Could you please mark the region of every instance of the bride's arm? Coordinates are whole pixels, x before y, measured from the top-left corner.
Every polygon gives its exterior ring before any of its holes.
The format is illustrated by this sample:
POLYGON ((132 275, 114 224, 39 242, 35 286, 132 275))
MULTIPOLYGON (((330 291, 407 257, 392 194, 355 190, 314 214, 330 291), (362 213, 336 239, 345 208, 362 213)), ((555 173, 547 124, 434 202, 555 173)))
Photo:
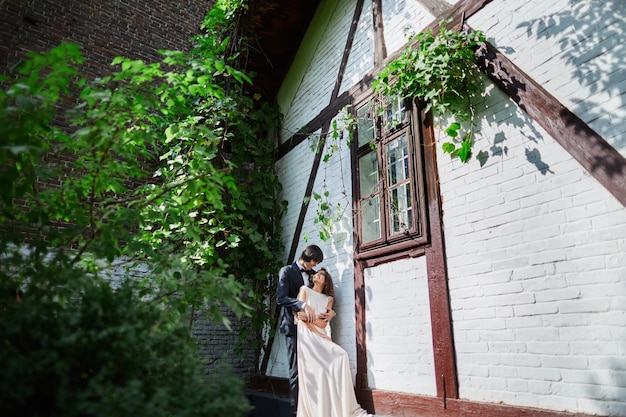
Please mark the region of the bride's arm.
POLYGON ((331 320, 336 314, 332 309, 333 304, 334 300, 331 296, 328 301, 326 311, 318 315, 317 316, 314 322, 314 324, 320 328, 325 328, 331 320))

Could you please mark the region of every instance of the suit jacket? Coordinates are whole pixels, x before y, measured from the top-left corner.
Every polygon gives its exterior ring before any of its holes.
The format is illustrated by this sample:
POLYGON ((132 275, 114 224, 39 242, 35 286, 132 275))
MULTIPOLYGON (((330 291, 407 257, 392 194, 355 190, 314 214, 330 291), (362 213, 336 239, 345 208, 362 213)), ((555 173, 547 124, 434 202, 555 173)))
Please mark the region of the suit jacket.
POLYGON ((302 276, 302 272, 297 262, 292 263, 294 264, 283 266, 279 272, 279 279, 277 291, 277 304, 283 308, 282 317, 280 327, 280 332, 288 336, 293 336, 296 332, 294 321, 294 313, 304 309, 304 302, 298 300, 297 297, 300 289, 304 284, 304 280, 302 276))

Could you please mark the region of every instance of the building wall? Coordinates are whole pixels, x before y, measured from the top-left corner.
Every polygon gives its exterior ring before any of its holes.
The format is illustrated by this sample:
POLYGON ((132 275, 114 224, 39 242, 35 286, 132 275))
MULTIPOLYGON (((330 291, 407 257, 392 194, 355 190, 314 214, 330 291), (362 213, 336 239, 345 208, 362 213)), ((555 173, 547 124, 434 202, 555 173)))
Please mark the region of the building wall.
MULTIPOLYGON (((351 195, 351 173, 350 151, 344 142, 332 140, 330 137, 325 144, 325 153, 329 152, 331 148, 335 149, 332 157, 326 162, 322 162, 314 184, 314 190, 323 190, 324 183, 331 185, 336 192, 331 193, 330 206, 342 205, 341 220, 334 225, 333 239, 325 242, 321 240, 319 233, 320 227, 314 221, 319 202, 312 197, 304 223, 303 234, 297 237, 296 260, 308 244, 317 244, 324 251, 324 259, 320 266, 325 268, 331 273, 335 289, 335 298, 334 309, 338 315, 331 321, 332 338, 348 351, 351 367, 354 371, 356 367, 356 357, 354 289, 352 222, 350 217, 351 195)), ((300 209, 304 199, 305 189, 313 166, 314 152, 311 147, 320 140, 322 131, 317 131, 278 161, 277 172, 281 180, 284 192, 282 197, 288 204, 287 212, 283 219, 283 240, 285 251, 281 256, 285 263, 288 262, 289 252, 300 209)), ((277 333, 268 363, 267 375, 281 377, 287 376, 288 371, 286 345, 284 335, 277 333)), ((346 138, 348 133, 339 122, 338 127, 346 138)))
POLYGON ((556 142, 495 88, 488 99, 497 115, 483 125, 475 147, 498 148, 483 167, 476 160, 466 165, 450 161, 448 156, 439 153, 441 191, 444 198, 443 217, 460 392, 462 398, 607 415, 624 414, 624 388, 619 381, 624 369, 624 309, 620 306, 626 294, 626 210, 556 142))
MULTIPOLYGON (((484 77, 488 109, 480 114, 475 152, 484 151, 488 158, 463 164, 438 150, 437 160, 443 215, 444 236, 460 397, 469 400, 609 416, 626 415, 626 366, 624 360, 626 341, 626 209, 535 122, 484 77)), ((490 41, 624 155, 626 81, 623 44, 625 4, 619 1, 567 0, 517 2, 505 0, 491 3, 467 21, 474 28, 483 30, 490 41)), ((426 259, 417 257, 365 269, 367 374, 369 388, 426 395, 436 395, 426 280, 426 259)), ((314 47, 306 43, 281 91, 283 111, 288 115, 283 140, 317 116, 335 79, 336 64, 315 53, 343 47, 340 35, 328 31, 347 31, 346 16, 339 16, 338 10, 352 17, 355 0, 340 0, 333 11, 327 1, 319 9, 324 36, 313 37, 314 47), (314 84, 316 95, 308 94, 314 84)), ((311 171, 308 165, 298 165, 310 149, 305 141, 280 160, 281 178, 287 185, 283 193, 290 202, 284 237, 289 248, 305 187, 291 176, 296 171, 301 178, 311 171)), ((383 1, 384 23, 393 22, 393 28, 384 27, 389 53, 398 45, 398 29, 408 27, 416 32, 435 18, 415 15, 419 2, 408 0, 404 2, 383 1)), ((335 275, 349 264, 351 243, 317 240, 313 204, 307 213, 297 253, 305 246, 302 234, 323 248, 328 257, 323 264, 335 275)), ((344 306, 332 325, 337 342, 346 348, 354 366, 356 331, 352 317, 344 317, 355 301, 345 282, 336 303, 344 306)), ((371 51, 371 29, 363 18, 355 35, 354 48, 360 58, 349 61, 344 79, 352 83, 370 69, 363 51, 371 51)), ((324 174, 332 194, 340 193, 350 176, 336 168, 335 174, 324 174)), ((286 376, 285 353, 273 352, 273 375, 286 376)), ((339 235, 352 233, 349 209, 337 228, 339 235)), ((347 268, 338 275, 351 276, 347 268)), ((319 191, 319 172, 314 191, 319 191)), ((443 132, 434 132, 441 141, 443 132)), ((310 35, 320 28, 309 28, 310 35)))
POLYGON ((330 103, 331 96, 336 80, 350 25, 353 15, 353 5, 351 1, 322 0, 315 17, 305 35, 306 40, 306 47, 299 50, 294 63, 278 95, 278 101, 284 116, 281 135, 281 140, 287 139, 306 125, 310 120, 312 114, 316 115, 326 106, 330 103), (321 72, 316 68, 325 68, 321 72), (307 103, 303 108, 302 103, 307 103))
POLYGON ((211 0, 172 2, 157 0, 153 1, 141 0, 113 0, 105 2, 90 0, 71 1, 67 0, 21 0, 0 2, 0 71, 4 73, 23 58, 28 51, 44 52, 64 41, 70 41, 79 44, 88 60, 85 64, 85 71, 92 77, 100 76, 109 72, 110 63, 115 56, 123 56, 152 62, 158 58, 157 49, 190 50, 189 39, 197 33, 204 16, 215 1, 211 0))
POLYGON ((372 24, 373 19, 372 8, 372 2, 366 1, 363 6, 363 10, 360 17, 350 53, 346 66, 344 79, 342 81, 341 87, 339 91, 340 94, 345 92, 364 78, 368 71, 370 71, 374 64, 374 32, 372 24))
MULTIPOLYGON (((489 160, 482 166, 476 161, 463 165, 440 154, 439 161, 445 232, 461 398, 605 415, 626 415, 624 372, 625 323, 623 303, 626 292, 626 210, 557 143, 495 88, 486 99, 491 111, 482 115, 479 138, 475 146, 489 152, 489 160)), ((593 7, 593 2, 554 1, 521 3, 504 1, 493 4, 468 21, 471 26, 485 31, 490 41, 608 141, 623 153, 625 70, 614 66, 623 58, 623 48, 604 48, 615 36, 615 22, 623 19, 612 14, 626 5, 608 2, 607 7, 593 7)))
POLYGON ((365 273, 366 291, 366 320, 368 368, 368 387, 408 393, 435 396, 436 392, 430 310, 425 256, 412 259, 397 261, 366 269, 365 273))
POLYGON ((240 334, 251 327, 250 320, 245 318, 238 319, 228 308, 222 306, 221 313, 231 321, 230 329, 221 323, 206 319, 201 311, 195 318, 192 328, 192 332, 197 342, 202 361, 205 367, 205 372, 208 374, 226 364, 239 376, 246 379, 256 374, 257 355, 258 353, 257 338, 256 334, 250 334, 244 339, 240 340, 240 334))
MULTIPOLYGON (((337 72, 354 12, 355 1, 351 0, 322 2, 287 78, 278 96, 282 111, 286 115, 282 131, 281 142, 286 140, 313 118, 331 101, 330 95, 337 78, 337 72), (309 94, 314 89, 315 95, 309 94)), ((314 223, 318 202, 312 199, 304 221, 302 235, 294 238, 299 239, 296 258, 307 244, 313 243, 319 245, 325 253, 325 261, 320 265, 327 268, 333 276, 336 287, 336 306, 337 316, 331 323, 334 340, 348 352, 354 377, 356 369, 356 334, 354 314, 353 252, 352 231, 350 154, 346 131, 342 139, 336 142, 328 139, 324 153, 328 154, 331 148, 336 150, 327 164, 323 162, 315 180, 314 191, 320 193, 324 183, 328 184, 334 204, 340 204, 343 209, 342 220, 336 224, 332 240, 325 242, 321 240, 318 233, 319 227, 314 223), (335 264, 335 259, 346 259, 339 264, 335 264), (341 279, 339 287, 337 280, 338 275, 341 279)), ((293 149, 277 163, 279 177, 283 185, 283 197, 288 203, 288 210, 283 222, 283 241, 286 247, 285 260, 288 254, 314 157, 314 145, 319 138, 329 132, 316 131, 313 135, 293 149)), ((357 59, 352 54, 348 62, 344 80, 354 80, 362 78, 373 66, 373 56, 366 57, 366 52, 373 53, 371 4, 366 1, 353 44, 357 59)), ((267 374, 273 376, 287 376, 286 349, 283 335, 279 335, 271 354, 267 374)), ((401 15, 415 19, 414 10, 421 10, 429 18, 422 17, 416 21, 428 21, 435 18, 416 3, 393 7, 395 22, 401 15)), ((377 375, 387 381, 394 379, 381 377, 386 371, 382 360, 380 369, 372 356, 369 371, 371 375, 377 375)), ((366 279, 380 280, 388 274, 388 268, 375 268, 367 272, 366 279)), ((370 313, 378 320, 386 321, 392 319, 385 310, 378 308, 370 313)), ((388 288, 383 284, 380 290, 404 292, 405 287, 388 288)), ((412 386, 407 392, 421 392, 412 386)), ((375 294, 368 287, 366 291, 369 296, 375 294)), ((376 339, 368 339, 374 346, 376 339)), ((433 387, 424 391, 431 394, 433 387)), ((408 314, 419 314, 418 310, 408 314)), ((424 317, 416 317, 419 322, 424 317)), ((389 388, 382 384, 381 389, 389 388)), ((385 347, 383 343, 377 349, 385 347)), ((342 88, 347 88, 345 81, 342 88)))
POLYGON ((505 0, 490 3, 478 14, 467 20, 473 28, 483 30, 494 45, 526 73, 540 83, 562 103, 590 126, 623 155, 626 155, 626 130, 623 125, 626 118, 626 64, 626 2, 619 0, 598 1, 594 0, 565 0, 517 2, 513 0, 505 0))

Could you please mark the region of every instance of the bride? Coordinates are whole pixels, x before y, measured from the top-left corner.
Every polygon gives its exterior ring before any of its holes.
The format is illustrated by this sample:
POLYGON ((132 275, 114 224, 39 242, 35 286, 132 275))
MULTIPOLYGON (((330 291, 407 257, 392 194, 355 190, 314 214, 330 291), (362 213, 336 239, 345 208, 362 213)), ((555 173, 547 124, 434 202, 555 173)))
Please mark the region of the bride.
MULTIPOLYGON (((313 275, 311 280, 312 288, 302 286, 298 295, 298 299, 307 303, 315 312, 316 319, 312 322, 296 318, 297 326, 297 346, 299 389, 297 417, 362 417, 371 416, 357 403, 349 365, 347 352, 332 341, 330 328, 328 320, 324 320, 318 316, 333 309, 334 293, 332 277, 323 267, 318 272, 313 275)), ((302 314, 300 318, 306 317, 302 314)))

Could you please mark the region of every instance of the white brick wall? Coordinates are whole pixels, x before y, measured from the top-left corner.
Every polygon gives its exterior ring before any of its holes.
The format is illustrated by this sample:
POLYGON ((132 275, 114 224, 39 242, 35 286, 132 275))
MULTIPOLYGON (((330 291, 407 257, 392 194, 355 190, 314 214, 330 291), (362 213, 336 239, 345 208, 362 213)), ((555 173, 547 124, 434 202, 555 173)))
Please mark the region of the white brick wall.
POLYGON ((354 38, 350 55, 346 67, 339 94, 348 90, 362 79, 367 72, 373 68, 374 62, 374 45, 372 21, 372 2, 364 2, 363 9, 354 38))
MULTIPOLYGON (((507 148, 506 156, 493 155, 481 169, 477 160, 464 165, 439 151, 440 182, 443 201, 445 236, 461 396, 472 400, 489 401, 603 415, 622 415, 626 412, 625 389, 617 376, 625 372, 624 351, 626 340, 624 307, 617 307, 626 295, 626 210, 584 170, 548 135, 520 111, 513 115, 492 110, 507 117, 482 123, 475 149, 489 149, 496 137, 505 139, 499 143, 507 148)), ((507 99, 496 89, 488 99, 491 110, 507 106, 507 99)))
POLYGON ((390 55, 402 48, 406 44, 408 35, 414 34, 420 31, 429 24, 435 17, 419 2, 415 1, 393 0, 383 0, 382 5, 384 21, 383 22, 385 30, 385 41, 387 52, 390 55))
POLYGON ((365 269, 367 334, 368 385, 373 388, 427 395, 436 395, 431 330, 431 326, 425 258, 404 260, 365 269))
MULTIPOLYGON (((490 155, 483 167, 475 160, 464 165, 437 150, 454 334, 461 397, 465 399, 609 416, 626 415, 626 210, 575 161, 566 151, 487 81, 489 112, 479 119, 475 151, 484 150, 490 155)), ((526 1, 502 0, 492 3, 468 21, 473 27, 484 30, 491 42, 617 148, 626 153, 626 75, 624 37, 626 2, 619 0, 534 0, 526 1)), ((365 271, 366 295, 368 376, 370 387, 435 396, 435 388, 424 257, 380 265, 365 271)), ((307 55, 302 53, 281 92, 281 104, 287 115, 284 139, 311 119, 329 102, 338 62, 331 62, 334 52, 342 51, 355 1, 322 2, 324 22, 307 55)), ((333 242, 319 242, 313 220, 315 205, 313 201, 303 231, 325 250, 325 265, 335 277, 338 317, 333 321, 333 336, 349 353, 354 371, 355 359, 354 295, 352 263, 352 222, 349 212, 337 226, 333 242)), ((285 197, 290 202, 283 239, 291 239, 313 155, 304 143, 279 162, 285 197)), ((421 7, 416 0, 384 0, 385 24, 399 28, 410 25, 418 30, 431 20, 408 13, 421 7)), ((344 90, 372 66, 366 55, 371 49, 371 31, 363 18, 355 39, 355 54, 348 63, 344 90)), ((335 158, 317 175, 316 192, 325 176, 335 197, 350 181, 347 147, 340 158, 335 158)), ((269 374, 286 376, 282 336, 277 339, 269 374)), ((385 35, 390 54, 400 38, 397 32, 385 35)), ((300 242, 298 254, 307 243, 300 242)))
POLYGON ((322 2, 318 12, 322 17, 316 20, 317 27, 307 33, 305 40, 309 45, 306 56, 301 56, 295 68, 289 76, 290 83, 282 87, 279 96, 279 103, 284 114, 284 119, 282 136, 285 140, 302 128, 330 102, 330 96, 334 87, 346 42, 349 28, 353 15, 354 5, 352 0, 327 0, 322 2))
MULTIPOLYGON (((319 139, 320 132, 318 131, 311 137, 304 141, 277 162, 277 174, 283 187, 283 190, 281 198, 287 202, 287 210, 283 219, 283 228, 281 237, 284 247, 284 251, 280 258, 286 263, 291 247, 291 243, 293 235, 299 216, 301 207, 304 200, 306 189, 314 160, 314 154, 311 148, 319 139)), ((297 252, 298 256, 304 247, 297 252)))
MULTIPOLYGON (((333 340, 344 348, 348 353, 353 374, 356 369, 356 342, 354 286, 352 224, 351 212, 352 204, 351 197, 352 193, 350 152, 348 144, 348 132, 343 132, 343 139, 332 139, 332 134, 328 135, 324 154, 330 154, 333 147, 332 155, 327 162, 322 161, 315 181, 314 190, 321 193, 325 182, 331 191, 329 205, 334 207, 339 204, 342 208, 343 217, 341 221, 335 224, 332 233, 332 239, 326 242, 321 241, 318 234, 319 226, 313 223, 318 204, 317 200, 312 200, 305 222, 304 230, 308 231, 308 242, 302 242, 303 247, 308 243, 316 243, 324 250, 325 258, 320 266, 327 268, 333 277, 333 281, 335 285, 335 300, 334 309, 338 315, 331 322, 333 340)), ((337 117, 338 127, 343 127, 339 117, 337 117)))
POLYGON ((622 0, 536 0, 520 2, 516 0, 503 0, 491 3, 467 21, 471 26, 484 31, 488 39, 524 71, 540 83, 552 94, 616 148, 626 157, 626 64, 626 3, 622 0))
MULTIPOLYGON (((332 191, 330 205, 335 206, 339 203, 345 211, 342 220, 335 224, 333 230, 333 240, 325 242, 320 240, 319 233, 319 226, 314 223, 318 201, 311 197, 308 211, 304 221, 303 234, 300 238, 296 252, 296 259, 308 244, 317 244, 324 251, 324 260, 318 267, 324 267, 331 273, 335 287, 335 300, 334 309, 337 315, 331 323, 333 340, 344 348, 348 353, 354 377, 356 366, 356 343, 353 256, 351 205, 351 173, 350 151, 347 143, 348 133, 344 130, 342 139, 335 141, 328 135, 324 154, 329 154, 331 146, 335 149, 328 162, 321 162, 314 186, 316 192, 321 193, 325 181, 332 191)), ((285 252, 282 259, 287 259, 293 235, 300 212, 301 205, 315 155, 310 145, 313 141, 317 141, 322 132, 318 131, 316 137, 304 142, 278 162, 278 174, 283 185, 284 197, 288 202, 288 210, 283 222, 283 241, 285 252)), ((286 377, 288 373, 286 361, 286 347, 284 336, 277 333, 274 347, 271 352, 267 374, 273 376, 286 377)), ((338 118, 338 127, 343 126, 338 118)))

